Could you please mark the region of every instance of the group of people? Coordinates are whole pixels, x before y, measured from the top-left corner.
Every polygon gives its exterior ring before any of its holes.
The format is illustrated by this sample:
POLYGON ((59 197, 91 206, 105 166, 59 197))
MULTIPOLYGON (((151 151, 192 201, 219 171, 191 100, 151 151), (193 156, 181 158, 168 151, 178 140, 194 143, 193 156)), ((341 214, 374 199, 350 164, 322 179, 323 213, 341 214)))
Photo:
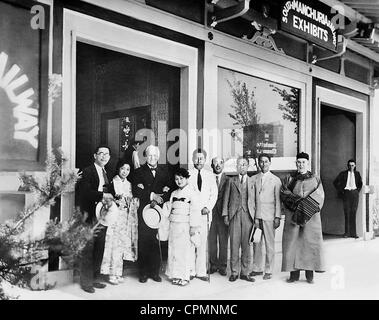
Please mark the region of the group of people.
POLYGON ((151 145, 145 149, 146 163, 135 168, 130 155, 118 162, 115 176, 111 180, 104 168, 110 158, 110 149, 106 146, 99 146, 94 153, 94 164, 83 170, 80 188, 81 206, 86 222, 92 225, 94 230, 93 241, 89 241, 82 253, 80 285, 84 291, 93 293, 95 289, 106 287, 99 274, 108 275, 108 282, 115 284, 122 282, 123 260, 138 261, 139 282, 145 283, 150 279, 161 283, 162 249, 160 245, 159 229, 150 227, 143 217, 145 208, 159 209, 160 219, 168 221, 168 252, 166 274, 173 285, 186 286, 195 278, 209 282, 209 275, 218 272, 223 276, 227 276, 228 241, 230 236, 230 272, 229 281, 240 279, 252 282, 261 274, 265 280, 272 278, 275 259, 275 230, 281 225, 281 216, 285 215, 282 245, 282 270, 290 273, 288 283, 299 280, 301 270, 305 270, 306 281, 313 283, 313 272, 324 272, 324 267, 320 210, 324 201, 324 192, 320 179, 309 171, 309 154, 302 152, 296 156, 297 171, 287 176, 282 180, 270 171, 271 157, 267 154, 260 154, 258 158, 259 173, 251 177, 247 175, 249 158, 239 157, 236 163, 237 175, 227 176, 224 170, 224 159, 216 157, 211 160, 212 171, 204 169, 207 153, 202 149, 195 149, 192 156, 194 168, 190 170, 178 168, 172 176, 164 165, 158 164, 160 152, 158 147, 151 145), (253 232, 261 231, 261 236, 253 242, 253 232), (133 173, 131 182, 127 180, 132 167, 133 173))

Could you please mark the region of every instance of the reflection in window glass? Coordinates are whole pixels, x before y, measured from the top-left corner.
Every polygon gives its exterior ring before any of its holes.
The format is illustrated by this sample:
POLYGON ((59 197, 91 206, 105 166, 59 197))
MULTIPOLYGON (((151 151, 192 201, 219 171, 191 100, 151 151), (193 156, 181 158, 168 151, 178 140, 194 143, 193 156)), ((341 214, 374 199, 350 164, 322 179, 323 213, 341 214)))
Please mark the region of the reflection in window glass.
POLYGON ((298 148, 298 131, 299 99, 300 89, 283 85, 223 68, 219 68, 218 73, 218 127, 224 131, 219 140, 219 149, 226 160, 225 170, 229 172, 236 171, 236 156, 247 155, 250 160, 249 170, 256 171, 256 163, 259 153, 266 153, 272 156, 271 170, 288 170, 295 169, 295 159, 298 148))

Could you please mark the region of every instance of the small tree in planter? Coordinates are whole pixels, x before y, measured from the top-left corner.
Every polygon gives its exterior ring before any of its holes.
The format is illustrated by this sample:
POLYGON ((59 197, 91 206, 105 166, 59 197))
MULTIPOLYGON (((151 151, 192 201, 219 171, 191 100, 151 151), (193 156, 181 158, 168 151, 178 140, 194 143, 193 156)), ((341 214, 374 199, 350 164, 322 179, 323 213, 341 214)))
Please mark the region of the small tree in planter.
MULTIPOLYGON (((54 155, 49 155, 46 164, 46 172, 43 178, 39 179, 34 176, 24 173, 20 174, 20 178, 23 190, 29 190, 36 194, 36 201, 30 206, 26 208, 14 219, 0 225, 0 299, 7 299, 12 298, 4 292, 1 281, 6 281, 13 285, 24 287, 30 287, 30 280, 34 277, 33 266, 47 264, 46 253, 49 249, 60 253, 67 263, 72 265, 74 261, 80 257, 81 251, 87 242, 92 240, 93 230, 82 222, 82 217, 78 209, 76 210, 71 218, 67 221, 60 222, 56 221, 50 221, 47 225, 43 239, 34 240, 27 236, 26 222, 30 220, 34 215, 38 214, 38 210, 43 207, 54 205, 56 198, 67 192, 71 192, 75 190, 75 186, 80 177, 76 171, 72 170, 64 169, 64 160, 61 154, 58 160, 54 155)), ((42 289, 48 289, 51 287, 47 286, 42 289)))

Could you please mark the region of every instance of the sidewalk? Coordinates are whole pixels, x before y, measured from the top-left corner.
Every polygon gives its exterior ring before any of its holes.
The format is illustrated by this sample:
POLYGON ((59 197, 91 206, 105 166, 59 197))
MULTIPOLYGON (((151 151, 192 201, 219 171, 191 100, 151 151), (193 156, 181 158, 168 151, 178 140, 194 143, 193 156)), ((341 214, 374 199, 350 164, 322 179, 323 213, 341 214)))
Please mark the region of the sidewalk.
POLYGON ((195 279, 186 287, 173 286, 164 275, 162 283, 156 283, 150 279, 144 284, 139 283, 136 269, 127 271, 127 275, 124 283, 116 286, 108 284, 105 289, 97 289, 93 295, 82 291, 77 283, 47 291, 30 291, 17 288, 13 290, 21 300, 37 299, 48 300, 54 300, 58 299, 65 300, 106 300, 110 299, 119 300, 181 300, 185 299, 192 300, 218 300, 229 299, 233 300, 290 299, 379 299, 379 239, 364 241, 360 239, 331 239, 324 242, 325 247, 326 273, 315 273, 315 284, 308 284, 302 271, 299 282, 289 284, 285 281, 289 274, 280 272, 281 262, 281 252, 277 252, 275 272, 271 280, 263 280, 262 276, 256 277, 256 281, 252 283, 241 280, 232 283, 228 281, 228 276, 224 277, 216 273, 212 275, 210 283, 195 279))

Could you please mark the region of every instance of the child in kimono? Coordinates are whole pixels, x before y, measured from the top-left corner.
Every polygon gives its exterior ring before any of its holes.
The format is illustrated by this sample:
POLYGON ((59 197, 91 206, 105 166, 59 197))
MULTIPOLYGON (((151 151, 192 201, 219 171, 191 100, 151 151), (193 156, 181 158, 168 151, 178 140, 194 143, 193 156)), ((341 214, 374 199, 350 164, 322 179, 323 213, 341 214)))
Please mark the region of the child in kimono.
POLYGON ((170 199, 166 204, 165 214, 167 214, 170 222, 168 242, 168 257, 166 274, 174 285, 184 286, 188 284, 190 279, 191 255, 191 237, 194 237, 200 230, 200 208, 197 206, 198 192, 188 184, 189 172, 183 168, 179 168, 175 173, 175 182, 179 189, 172 192, 170 199))
POLYGON ((116 285, 123 282, 122 273, 123 275, 123 260, 137 261, 137 240, 138 224, 137 219, 138 199, 132 197, 131 185, 127 178, 130 172, 130 165, 123 160, 119 160, 116 169, 117 174, 113 179, 111 186, 115 193, 116 203, 111 206, 117 208, 117 214, 112 214, 112 219, 108 219, 108 227, 106 235, 104 253, 101 268, 101 273, 109 276, 109 283, 116 285))

